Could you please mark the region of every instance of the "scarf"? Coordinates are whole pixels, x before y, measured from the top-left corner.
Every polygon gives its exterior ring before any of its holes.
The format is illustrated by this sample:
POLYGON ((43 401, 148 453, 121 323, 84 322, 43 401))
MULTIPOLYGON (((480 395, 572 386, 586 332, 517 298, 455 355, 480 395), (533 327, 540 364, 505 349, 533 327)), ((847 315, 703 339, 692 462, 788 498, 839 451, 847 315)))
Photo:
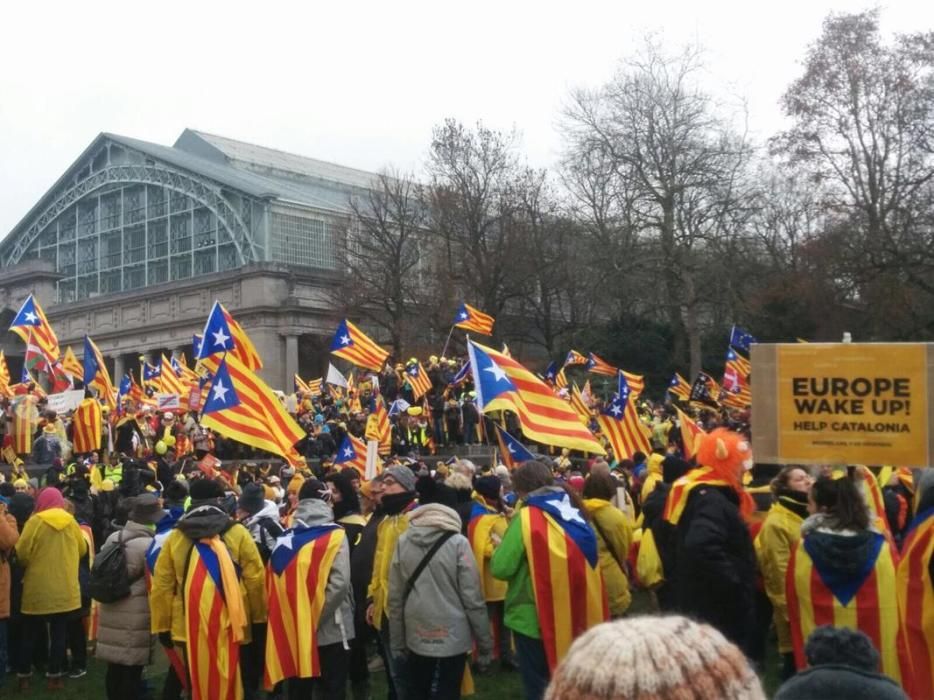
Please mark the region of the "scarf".
POLYGON ((417 494, 413 491, 406 491, 406 492, 384 495, 381 500, 381 507, 383 512, 388 516, 393 516, 402 513, 414 500, 417 494))

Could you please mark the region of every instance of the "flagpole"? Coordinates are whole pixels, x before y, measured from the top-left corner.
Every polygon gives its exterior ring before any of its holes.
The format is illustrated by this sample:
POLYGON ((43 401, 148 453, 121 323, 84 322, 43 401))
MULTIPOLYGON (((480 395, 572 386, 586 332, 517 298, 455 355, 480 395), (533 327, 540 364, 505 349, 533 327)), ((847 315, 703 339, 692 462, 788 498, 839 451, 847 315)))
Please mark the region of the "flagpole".
POLYGON ((441 355, 441 359, 445 358, 446 351, 453 333, 453 331, 457 324, 453 324, 451 327, 445 343, 443 347, 441 355))

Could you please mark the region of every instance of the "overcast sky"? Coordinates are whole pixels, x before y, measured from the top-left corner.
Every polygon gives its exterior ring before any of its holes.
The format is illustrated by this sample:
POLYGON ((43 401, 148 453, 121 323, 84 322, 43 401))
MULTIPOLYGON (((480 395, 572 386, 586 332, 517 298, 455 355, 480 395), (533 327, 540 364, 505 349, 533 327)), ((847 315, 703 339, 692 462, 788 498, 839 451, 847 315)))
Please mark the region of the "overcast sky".
POLYGON ((782 126, 777 99, 800 71, 806 45, 817 38, 825 14, 880 5, 884 32, 934 29, 934 3, 917 0, 788 0, 765 3, 747 0, 570 2, 410 2, 211 2, 199 1, 4 3, 0 19, 0 239, 6 234, 101 130, 171 145, 185 126, 373 171, 387 165, 418 171, 425 159, 432 126, 449 116, 471 124, 479 119, 496 128, 521 130, 525 152, 533 165, 548 166, 556 160, 562 146, 555 124, 571 87, 599 85, 611 76, 620 59, 638 48, 647 32, 657 32, 671 48, 698 41, 706 50, 706 81, 724 100, 737 95, 748 100, 751 129, 763 139, 782 126))

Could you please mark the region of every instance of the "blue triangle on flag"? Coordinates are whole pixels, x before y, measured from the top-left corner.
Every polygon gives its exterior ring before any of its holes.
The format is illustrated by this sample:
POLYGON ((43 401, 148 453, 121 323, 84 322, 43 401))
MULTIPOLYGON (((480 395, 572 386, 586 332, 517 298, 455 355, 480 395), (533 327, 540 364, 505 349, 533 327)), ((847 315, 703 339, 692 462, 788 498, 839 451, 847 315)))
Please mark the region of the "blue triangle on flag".
POLYGON ((202 411, 203 414, 208 414, 222 410, 236 407, 241 403, 230 376, 226 360, 222 360, 215 373, 209 394, 202 411))
POLYGON ((348 329, 346 319, 343 319, 339 324, 331 343, 330 350, 331 352, 353 346, 354 342, 352 337, 348 329))

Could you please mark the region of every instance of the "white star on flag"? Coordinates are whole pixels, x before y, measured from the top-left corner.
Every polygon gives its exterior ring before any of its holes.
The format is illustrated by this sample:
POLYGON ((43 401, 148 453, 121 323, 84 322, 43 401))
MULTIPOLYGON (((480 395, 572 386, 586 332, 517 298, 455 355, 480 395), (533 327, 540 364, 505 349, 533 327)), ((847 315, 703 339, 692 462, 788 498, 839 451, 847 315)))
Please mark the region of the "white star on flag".
POLYGON ((511 444, 510 443, 507 447, 509 453, 511 454, 515 454, 516 452, 515 446, 511 444))
POLYGON ((222 402, 222 403, 226 403, 226 395, 229 391, 229 389, 223 386, 222 380, 218 379, 215 383, 212 390, 214 400, 218 400, 222 402))
POLYGON ((27 322, 33 325, 38 319, 37 315, 31 311, 24 313, 24 317, 27 322))
POLYGON ((487 367, 483 371, 491 373, 494 377, 496 382, 506 380, 506 374, 504 370, 500 367, 494 363, 487 367))
POLYGON ((351 340, 349 336, 347 335, 343 335, 340 339, 340 343, 343 345, 347 345, 350 344, 351 340))
POLYGON ((348 458, 350 458, 354 456, 354 451, 350 448, 348 446, 348 448, 344 450, 344 456, 348 458))
POLYGON ((211 332, 214 337, 214 343, 216 346, 223 347, 225 346, 230 337, 225 334, 223 328, 222 328, 215 332, 211 332))
POLYGON ((275 545, 274 549, 278 549, 279 547, 283 547, 287 549, 292 549, 293 531, 288 531, 278 538, 275 545))
POLYGON ((584 523, 584 522, 578 510, 572 506, 566 493, 561 500, 553 504, 558 511, 563 520, 584 523))
POLYGON ((618 403, 614 403, 611 408, 610 411, 614 416, 619 416, 622 411, 621 407, 618 403))
POLYGON ((461 320, 465 320, 469 318, 469 315, 465 312, 462 311, 459 316, 459 317, 461 320))

